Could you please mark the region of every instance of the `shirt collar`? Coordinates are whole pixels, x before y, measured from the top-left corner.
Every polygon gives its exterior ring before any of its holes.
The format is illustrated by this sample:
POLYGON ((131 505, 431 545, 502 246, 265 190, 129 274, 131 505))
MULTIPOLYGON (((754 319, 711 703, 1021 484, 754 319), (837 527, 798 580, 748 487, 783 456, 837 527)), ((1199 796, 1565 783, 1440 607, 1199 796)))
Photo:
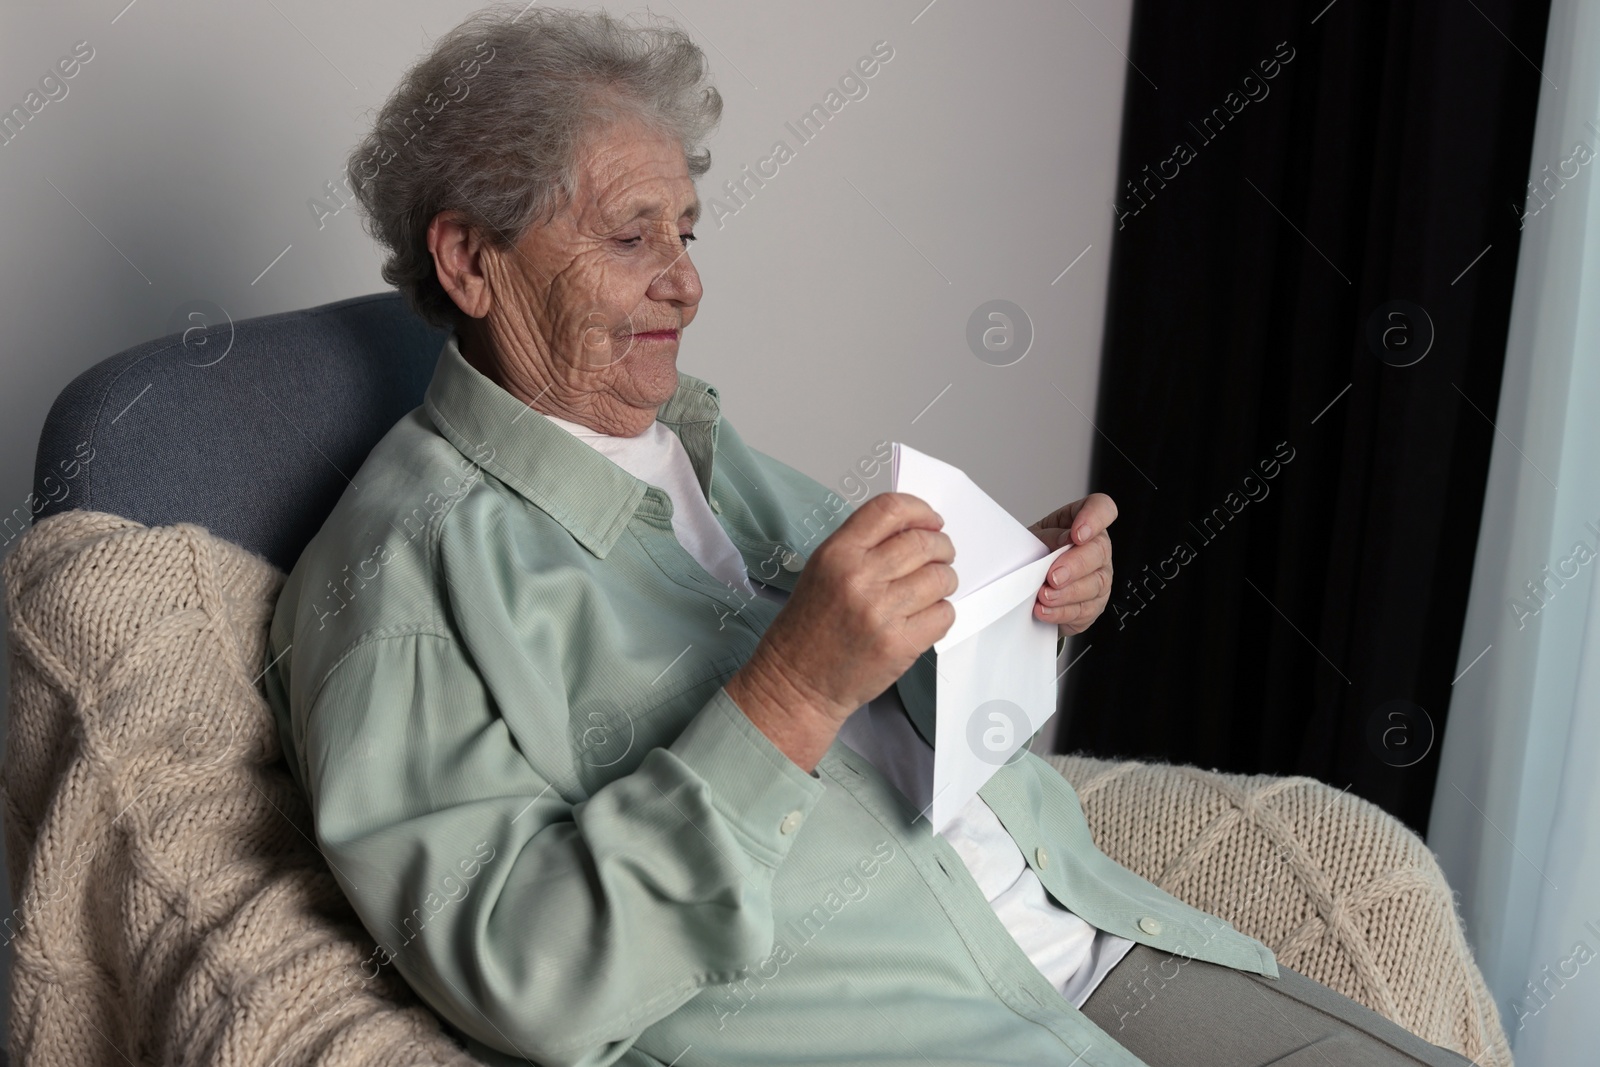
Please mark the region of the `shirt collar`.
MULTIPOLYGON (((438 430, 458 450, 556 520, 597 557, 604 558, 625 529, 646 494, 648 485, 528 406, 466 362, 453 332, 446 340, 422 405, 438 430)), ((679 371, 675 394, 658 410, 657 419, 679 434, 703 487, 709 486, 716 425, 720 417, 719 396, 712 385, 679 371)))

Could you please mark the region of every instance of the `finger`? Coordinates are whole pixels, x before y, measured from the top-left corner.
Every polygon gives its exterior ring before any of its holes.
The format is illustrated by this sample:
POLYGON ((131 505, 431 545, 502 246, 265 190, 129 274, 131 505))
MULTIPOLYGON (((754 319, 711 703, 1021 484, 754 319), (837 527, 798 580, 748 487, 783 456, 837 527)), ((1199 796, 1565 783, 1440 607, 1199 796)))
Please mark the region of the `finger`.
POLYGON ((1100 614, 1100 608, 1093 600, 1056 607, 1052 607, 1036 602, 1034 606, 1034 615, 1037 619, 1066 628, 1069 632, 1076 633, 1087 627, 1100 614))
POLYGON ((1070 619, 1074 618, 1081 609, 1080 605, 1060 606, 1050 606, 1036 601, 1033 612, 1035 618, 1048 623, 1059 625, 1065 625, 1070 619))
POLYGON ((1033 531, 1047 547, 1052 550, 1063 545, 1071 543, 1068 539, 1071 532, 1066 526, 1045 526, 1033 528, 1033 531))
POLYGON ((1082 544, 1103 532, 1114 522, 1118 514, 1116 505, 1108 495, 1101 493, 1094 493, 1073 505, 1069 520, 1075 543, 1082 544))
POLYGON ((873 571, 881 580, 892 581, 912 573, 929 562, 951 563, 955 555, 954 543, 942 531, 913 527, 892 535, 867 553, 873 571))
POLYGON ((870 549, 877 546, 887 538, 907 528, 941 529, 944 520, 923 500, 910 494, 889 492, 868 499, 851 514, 833 535, 844 539, 863 549, 870 549))
POLYGON ((1041 591, 1038 600, 1047 606, 1055 608, 1087 602, 1097 601, 1109 593, 1110 580, 1106 571, 1096 571, 1075 580, 1064 588, 1058 589, 1047 587, 1041 591))
POLYGON ((947 633, 955 621, 956 613, 954 606, 946 599, 942 599, 906 618, 904 630, 909 640, 925 649, 930 647, 947 633))
POLYGON ((1040 527, 1048 527, 1066 529, 1070 528, 1076 515, 1086 502, 1087 498, 1061 506, 1035 524, 1035 528, 1040 527))
POLYGON ((917 614, 931 605, 952 595, 959 585, 955 571, 948 564, 932 562, 907 575, 888 584, 885 596, 886 604, 892 607, 892 613, 900 619, 917 614))
POLYGON ((1109 536, 1102 533, 1089 542, 1075 547, 1058 558, 1052 565, 1045 584, 1052 587, 1060 588, 1079 578, 1107 567, 1111 560, 1111 542, 1109 536))

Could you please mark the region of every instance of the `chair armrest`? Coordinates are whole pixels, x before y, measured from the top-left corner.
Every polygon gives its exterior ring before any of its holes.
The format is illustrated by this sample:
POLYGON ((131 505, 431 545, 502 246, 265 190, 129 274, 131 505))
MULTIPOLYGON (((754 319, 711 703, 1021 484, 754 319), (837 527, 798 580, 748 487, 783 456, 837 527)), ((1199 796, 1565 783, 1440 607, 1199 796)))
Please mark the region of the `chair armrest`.
POLYGON ((1309 778, 1233 775, 1186 766, 1098 760, 1081 756, 1049 756, 1047 760, 1074 785, 1096 843, 1107 855, 1185 902, 1217 916, 1272 948, 1279 962, 1363 1004, 1432 1043, 1454 1050, 1484 1067, 1511 1067, 1510 1050, 1498 1013, 1466 940, 1450 889, 1433 855, 1421 838, 1372 803, 1309 778))

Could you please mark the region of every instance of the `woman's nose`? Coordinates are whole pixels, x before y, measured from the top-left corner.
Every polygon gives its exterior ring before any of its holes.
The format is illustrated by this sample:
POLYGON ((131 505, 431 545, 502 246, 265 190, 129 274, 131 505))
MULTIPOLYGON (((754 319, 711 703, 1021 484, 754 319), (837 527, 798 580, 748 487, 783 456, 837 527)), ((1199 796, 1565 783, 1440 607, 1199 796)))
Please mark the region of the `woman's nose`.
POLYGON ((689 256, 688 249, 679 242, 673 242, 679 246, 658 270, 646 293, 651 299, 682 304, 696 304, 702 296, 702 285, 698 273, 689 256))

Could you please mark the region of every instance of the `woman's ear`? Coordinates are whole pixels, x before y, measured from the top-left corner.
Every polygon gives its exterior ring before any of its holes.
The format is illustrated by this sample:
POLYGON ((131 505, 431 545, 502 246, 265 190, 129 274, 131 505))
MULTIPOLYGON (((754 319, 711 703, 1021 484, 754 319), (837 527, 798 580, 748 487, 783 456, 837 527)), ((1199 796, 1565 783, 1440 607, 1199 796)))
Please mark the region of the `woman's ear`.
POLYGON ((493 294, 486 270, 485 256, 490 252, 479 231, 461 212, 445 211, 435 216, 427 230, 427 245, 433 257, 438 281, 464 315, 480 320, 487 315, 493 302, 493 294))

